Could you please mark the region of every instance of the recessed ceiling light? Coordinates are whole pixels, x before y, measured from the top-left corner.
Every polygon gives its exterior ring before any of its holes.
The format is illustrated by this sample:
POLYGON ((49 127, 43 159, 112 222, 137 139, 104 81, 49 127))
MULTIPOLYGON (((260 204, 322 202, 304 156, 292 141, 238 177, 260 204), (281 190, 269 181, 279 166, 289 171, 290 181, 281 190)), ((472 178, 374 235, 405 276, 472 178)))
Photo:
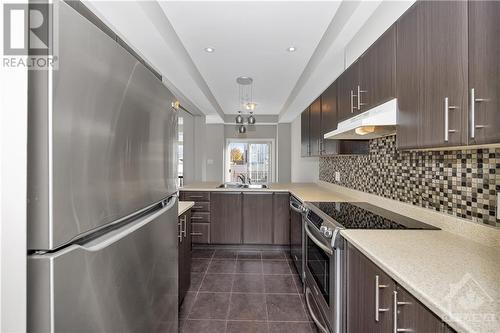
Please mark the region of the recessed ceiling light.
POLYGON ((211 47, 208 47, 204 48, 205 52, 209 53, 213 53, 215 50, 215 49, 211 47))
POLYGON ((289 52, 295 52, 296 51, 296 47, 292 46, 290 47, 288 47, 287 50, 289 52))

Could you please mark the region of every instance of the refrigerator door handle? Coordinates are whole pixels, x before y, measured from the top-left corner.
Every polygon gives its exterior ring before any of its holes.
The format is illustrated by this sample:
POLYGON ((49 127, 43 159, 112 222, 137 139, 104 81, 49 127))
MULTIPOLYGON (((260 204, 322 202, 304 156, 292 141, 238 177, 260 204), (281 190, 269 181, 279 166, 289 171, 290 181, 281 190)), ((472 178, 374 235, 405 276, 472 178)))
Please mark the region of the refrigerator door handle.
POLYGON ((153 221, 158 217, 174 207, 176 207, 177 201, 177 196, 173 196, 168 199, 167 204, 160 209, 153 212, 147 215, 142 217, 135 221, 127 224, 120 228, 115 229, 89 241, 88 243, 78 244, 78 246, 88 251, 93 251, 91 252, 99 251, 118 241, 123 238, 153 221))

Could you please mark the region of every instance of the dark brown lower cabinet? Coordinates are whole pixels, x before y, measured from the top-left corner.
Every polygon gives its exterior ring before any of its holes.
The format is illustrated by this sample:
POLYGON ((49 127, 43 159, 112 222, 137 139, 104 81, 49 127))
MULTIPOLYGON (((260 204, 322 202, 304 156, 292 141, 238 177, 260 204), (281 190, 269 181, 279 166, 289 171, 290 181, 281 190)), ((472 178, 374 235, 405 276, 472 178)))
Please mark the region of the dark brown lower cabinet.
POLYGON ((191 212, 189 209, 179 217, 178 224, 178 297, 179 305, 181 304, 190 286, 191 274, 191 263, 192 259, 191 250, 192 246, 191 239, 191 212))
POLYGON ((243 192, 243 244, 273 244, 273 192, 243 192))
POLYGON ((241 192, 212 192, 210 196, 210 242, 213 244, 240 244, 242 239, 242 196, 241 192))
POLYGON ((393 324, 392 318, 393 312, 392 303, 393 292, 396 286, 393 280, 361 253, 350 244, 348 244, 347 259, 347 331, 351 333, 368 332, 374 333, 381 332, 392 332, 393 324))
POLYGON ((195 244, 210 244, 210 223, 196 223, 192 221, 191 224, 192 231, 191 233, 192 239, 192 243, 195 244))
POLYGON ((404 332, 420 332, 424 333, 429 332, 429 333, 436 332, 444 332, 445 327, 444 323, 425 307, 409 293, 401 287, 397 286, 394 296, 397 303, 397 325, 395 326, 397 330, 404 330, 404 332))
POLYGON ((273 226, 274 230, 273 235, 273 244, 278 245, 290 245, 290 219, 289 196, 290 196, 288 192, 283 193, 275 192, 273 199, 273 226))
POLYGON ((441 333, 450 333, 454 331, 445 325, 443 321, 435 315, 404 289, 398 285, 384 272, 353 246, 348 243, 347 248, 347 289, 346 293, 347 303, 347 332, 351 333, 368 332, 388 332, 441 333))

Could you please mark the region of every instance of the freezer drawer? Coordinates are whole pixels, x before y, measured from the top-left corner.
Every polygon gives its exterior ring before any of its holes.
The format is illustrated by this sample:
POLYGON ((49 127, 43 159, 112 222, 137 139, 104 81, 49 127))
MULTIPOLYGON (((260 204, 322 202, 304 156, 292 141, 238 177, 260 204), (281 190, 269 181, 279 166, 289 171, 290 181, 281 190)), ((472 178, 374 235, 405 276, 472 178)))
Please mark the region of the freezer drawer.
POLYGON ((166 206, 120 228, 104 234, 82 245, 71 245, 55 253, 28 256, 28 332, 177 332, 178 290, 177 199, 174 197, 166 206))
POLYGON ((54 22, 54 30, 58 32, 58 70, 31 71, 28 75, 28 103, 29 109, 28 130, 28 248, 32 250, 54 250, 78 237, 160 201, 176 191, 177 167, 177 113, 172 107, 175 97, 149 70, 111 38, 89 22, 63 1, 54 1, 54 11, 59 19, 54 22))

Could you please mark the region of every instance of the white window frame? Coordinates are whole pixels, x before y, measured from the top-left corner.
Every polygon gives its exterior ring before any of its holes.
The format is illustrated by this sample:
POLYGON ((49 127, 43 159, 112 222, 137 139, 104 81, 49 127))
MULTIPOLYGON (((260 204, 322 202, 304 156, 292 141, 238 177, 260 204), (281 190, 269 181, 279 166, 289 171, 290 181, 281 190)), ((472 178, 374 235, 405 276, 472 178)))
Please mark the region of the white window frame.
POLYGON ((276 158, 275 139, 273 138, 244 139, 232 138, 227 138, 224 151, 224 160, 223 181, 226 182, 226 176, 229 171, 229 165, 230 161, 227 157, 230 155, 229 148, 230 143, 254 143, 271 142, 271 180, 269 183, 275 182, 276 176, 276 158))

